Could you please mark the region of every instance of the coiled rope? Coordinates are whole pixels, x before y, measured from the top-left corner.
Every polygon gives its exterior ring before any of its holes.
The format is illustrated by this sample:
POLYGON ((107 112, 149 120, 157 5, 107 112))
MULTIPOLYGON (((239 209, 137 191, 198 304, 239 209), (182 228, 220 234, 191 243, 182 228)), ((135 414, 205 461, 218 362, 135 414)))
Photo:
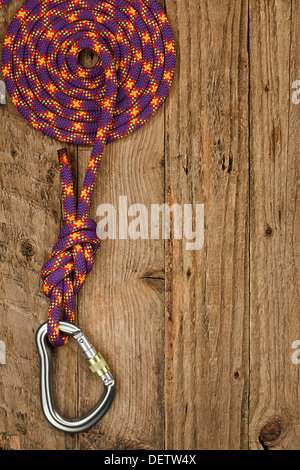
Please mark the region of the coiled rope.
MULTIPOLYGON (((57 140, 80 145, 94 145, 76 210, 71 170, 65 148, 59 151, 59 156, 65 223, 49 260, 42 268, 43 292, 50 299, 48 319, 48 337, 53 346, 63 346, 69 338, 59 333, 60 312, 63 305, 63 320, 71 323, 75 322, 74 295, 81 289, 87 274, 91 271, 95 255, 100 245, 96 232, 96 223, 89 218, 89 208, 96 178, 105 144, 123 137, 133 132, 150 119, 162 104, 168 93, 173 79, 175 64, 175 50, 172 30, 165 14, 156 0, 28 0, 15 16, 10 25, 4 41, 2 55, 2 70, 8 94, 22 116, 43 133, 57 140), (85 49, 93 49, 98 55, 98 63, 90 69, 83 68, 78 61, 78 54, 85 49)), ((0 7, 7 3, 12 0, 0 0, 0 7)))

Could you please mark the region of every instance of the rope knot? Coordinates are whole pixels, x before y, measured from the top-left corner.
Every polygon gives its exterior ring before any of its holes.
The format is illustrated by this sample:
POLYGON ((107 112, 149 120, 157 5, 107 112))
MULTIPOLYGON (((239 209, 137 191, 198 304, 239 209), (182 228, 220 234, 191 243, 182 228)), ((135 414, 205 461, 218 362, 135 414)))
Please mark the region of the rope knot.
POLYGON ((96 233, 96 222, 91 219, 81 220, 83 219, 77 219, 65 225, 59 235, 58 240, 51 253, 50 259, 45 263, 42 269, 41 274, 43 281, 43 291, 46 296, 50 298, 56 285, 67 278, 71 281, 74 294, 78 293, 82 287, 86 277, 91 272, 93 265, 95 256, 100 247, 101 243, 96 233))
POLYGON ((75 320, 75 308, 74 295, 78 293, 82 287, 87 275, 91 272, 96 254, 101 244, 96 232, 97 222, 87 217, 91 194, 85 184, 80 197, 76 216, 75 200, 71 169, 65 148, 58 152, 59 156, 64 214, 66 223, 60 232, 57 242, 52 250, 50 258, 44 265, 41 271, 41 276, 43 280, 43 292, 50 300, 48 320, 48 338, 53 345, 59 347, 64 345, 68 340, 68 336, 60 335, 59 326, 61 307, 63 305, 63 320, 73 324, 75 320))

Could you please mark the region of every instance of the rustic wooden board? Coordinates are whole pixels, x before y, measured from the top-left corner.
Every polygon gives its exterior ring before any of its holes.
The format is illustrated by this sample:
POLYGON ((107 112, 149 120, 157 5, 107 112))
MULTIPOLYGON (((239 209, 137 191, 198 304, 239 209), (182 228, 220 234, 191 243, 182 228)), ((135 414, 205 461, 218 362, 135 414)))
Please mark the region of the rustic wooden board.
POLYGON ((166 287, 166 440, 167 448, 234 449, 247 447, 248 355, 249 285, 248 272, 248 129, 248 71, 247 46, 248 2, 217 1, 197 2, 167 2, 167 10, 175 28, 179 53, 179 63, 172 98, 167 104, 166 137, 166 197, 169 204, 176 203, 205 204, 205 246, 201 251, 186 251, 184 242, 173 240, 167 244, 166 261, 167 278, 166 287))
MULTIPOLYGON (((197 251, 187 251, 185 239, 155 240, 103 240, 94 268, 77 300, 77 320, 91 341, 105 356, 117 381, 117 396, 110 411, 96 427, 78 436, 64 434, 52 428, 43 417, 39 402, 39 363, 34 341, 36 329, 47 317, 48 302, 41 292, 40 268, 47 259, 63 222, 57 156, 61 144, 43 136, 23 120, 8 98, 6 106, 0 106, 0 185, 1 199, 0 222, 0 340, 6 344, 6 364, 0 364, 0 448, 7 449, 300 449, 299 406, 300 366, 292 363, 292 343, 300 337, 300 321, 298 316, 297 269, 299 212, 297 206, 299 106, 291 101, 293 81, 300 80, 299 38, 300 32, 300 6, 298 0, 166 0, 162 0, 175 35, 178 56, 175 80, 166 104, 149 123, 132 135, 106 147, 91 206, 91 217, 98 221, 97 208, 102 204, 111 204, 118 209, 119 196, 127 196, 128 204, 144 204, 150 212, 151 204, 204 204, 205 218, 204 247, 197 251)), ((73 343, 55 354, 54 380, 57 403, 66 416, 81 415, 97 401, 101 393, 99 383, 91 376, 73 343)), ((92 148, 69 147, 76 189, 81 187, 92 148)), ((23 2, 16 0, 0 10, 0 44, 14 14, 23 2)), ((82 60, 92 60, 88 53, 82 60)))
POLYGON ((300 326, 299 309, 299 238, 298 234, 299 218, 297 203, 299 176, 299 106, 292 103, 292 83, 299 78, 300 6, 298 1, 288 2, 284 0, 273 2, 250 2, 250 30, 251 144, 250 173, 251 177, 250 194, 250 260, 251 318, 250 343, 251 347, 250 364, 251 369, 250 392, 250 448, 289 449, 300 449, 299 369, 291 360, 293 342, 299 339, 300 326))
MULTIPOLYGON (((57 151, 61 145, 40 133, 24 121, 8 98, 6 106, 0 106, 1 120, 1 210, 0 214, 1 228, 1 290, 0 339, 6 343, 6 365, 1 366, 0 409, 0 447, 14 449, 55 449, 66 448, 70 442, 70 437, 57 432, 46 423, 41 411, 39 393, 39 361, 35 344, 35 334, 37 329, 46 319, 48 303, 42 292, 40 274, 41 267, 48 257, 57 238, 62 219, 57 151)), ((76 355, 67 347, 63 352, 64 360, 55 361, 56 374, 54 380, 58 406, 65 408, 65 413, 74 416, 76 411, 76 387, 73 376, 76 371, 76 355)), ((1 46, 8 24, 23 2, 17 0, 1 10, 1 46)))

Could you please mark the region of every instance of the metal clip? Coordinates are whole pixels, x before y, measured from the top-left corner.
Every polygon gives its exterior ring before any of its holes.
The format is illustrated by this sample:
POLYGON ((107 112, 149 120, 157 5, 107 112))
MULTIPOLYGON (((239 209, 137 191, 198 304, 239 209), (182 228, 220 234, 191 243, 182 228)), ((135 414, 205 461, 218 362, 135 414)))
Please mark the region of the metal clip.
POLYGON ((105 415, 112 403, 114 398, 115 392, 114 380, 107 364, 101 355, 96 352, 83 333, 77 326, 64 322, 60 322, 59 327, 61 332, 72 336, 76 341, 86 358, 91 370, 96 376, 100 378, 105 388, 103 395, 99 402, 88 414, 81 418, 75 419, 67 419, 62 417, 58 412, 55 406, 53 395, 52 382, 52 364, 50 344, 47 339, 47 323, 43 324, 36 333, 36 342, 40 358, 40 383, 41 403, 44 414, 48 421, 55 427, 65 432, 71 432, 73 433, 86 431, 93 426, 105 415))

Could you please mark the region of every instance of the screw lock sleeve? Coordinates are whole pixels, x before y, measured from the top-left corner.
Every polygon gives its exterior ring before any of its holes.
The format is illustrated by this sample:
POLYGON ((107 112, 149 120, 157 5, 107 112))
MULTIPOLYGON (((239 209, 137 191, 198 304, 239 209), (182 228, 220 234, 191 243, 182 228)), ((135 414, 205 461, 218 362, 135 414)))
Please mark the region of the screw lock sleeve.
POLYGON ((110 369, 108 365, 105 360, 100 353, 98 353, 92 358, 87 360, 90 369, 96 377, 100 377, 106 374, 110 369))

